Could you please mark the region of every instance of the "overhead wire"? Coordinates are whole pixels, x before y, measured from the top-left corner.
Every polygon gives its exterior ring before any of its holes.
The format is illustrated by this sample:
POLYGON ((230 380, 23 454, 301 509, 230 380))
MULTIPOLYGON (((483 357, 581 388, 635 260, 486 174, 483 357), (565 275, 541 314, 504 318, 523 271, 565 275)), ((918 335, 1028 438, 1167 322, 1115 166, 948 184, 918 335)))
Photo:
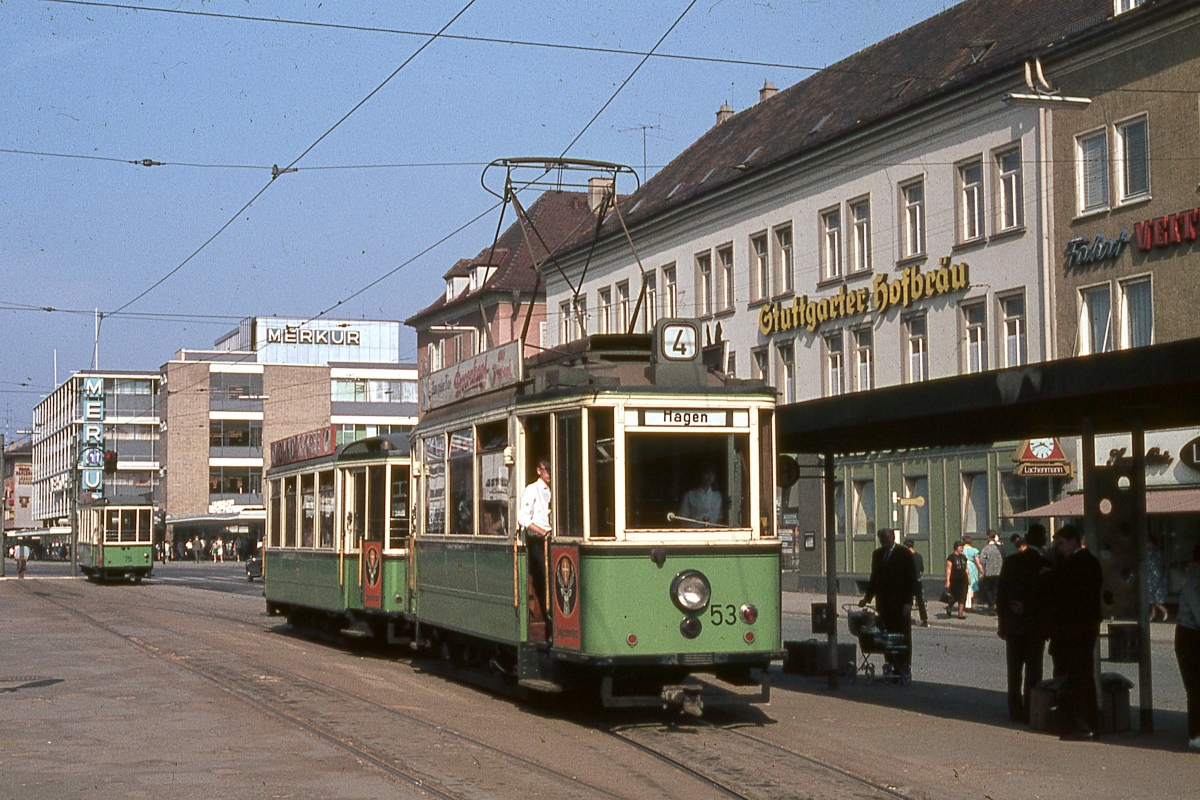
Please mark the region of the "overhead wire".
POLYGON ((179 271, 223 232, 272 185, 279 175, 288 171, 293 167, 385 86, 470 8, 477 0, 468 0, 466 4, 436 33, 431 36, 378 85, 306 148, 281 171, 273 170, 272 177, 262 188, 211 236, 179 264, 130 300, 109 313, 119 313, 151 292, 179 271))

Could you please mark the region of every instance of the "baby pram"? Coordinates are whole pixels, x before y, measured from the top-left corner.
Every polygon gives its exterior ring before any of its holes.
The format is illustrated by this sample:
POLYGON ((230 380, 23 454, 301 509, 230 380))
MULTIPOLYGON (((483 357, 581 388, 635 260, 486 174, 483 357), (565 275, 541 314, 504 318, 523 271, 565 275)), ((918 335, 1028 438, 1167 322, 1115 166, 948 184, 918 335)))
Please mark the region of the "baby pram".
POLYGON ((886 631, 876 610, 869 606, 860 608, 853 604, 847 604, 842 607, 846 612, 849 631, 858 640, 863 659, 855 670, 848 675, 848 680, 853 682, 858 672, 863 674, 873 681, 875 677, 875 666, 869 656, 881 653, 884 658, 881 679, 906 685, 911 684, 911 668, 907 663, 900 663, 900 658, 907 655, 908 649, 903 633, 890 633, 886 631))

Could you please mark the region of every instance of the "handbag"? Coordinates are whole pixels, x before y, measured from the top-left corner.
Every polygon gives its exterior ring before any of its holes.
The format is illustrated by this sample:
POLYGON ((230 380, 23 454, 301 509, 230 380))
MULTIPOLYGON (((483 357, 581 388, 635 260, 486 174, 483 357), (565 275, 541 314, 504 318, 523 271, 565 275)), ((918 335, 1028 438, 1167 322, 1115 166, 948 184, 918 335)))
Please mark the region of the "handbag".
POLYGON ((940 602, 948 605, 952 604, 957 601, 952 595, 949 589, 943 589, 943 591, 940 598, 940 602))

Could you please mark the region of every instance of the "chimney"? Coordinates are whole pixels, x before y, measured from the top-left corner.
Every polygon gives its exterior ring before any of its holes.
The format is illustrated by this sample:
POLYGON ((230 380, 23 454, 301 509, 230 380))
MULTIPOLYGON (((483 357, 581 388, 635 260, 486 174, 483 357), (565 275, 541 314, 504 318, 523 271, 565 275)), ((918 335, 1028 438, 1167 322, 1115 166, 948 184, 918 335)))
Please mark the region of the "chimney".
POLYGON ((776 95, 778 91, 774 83, 770 81, 766 81, 759 92, 759 101, 760 103, 776 95))
POLYGON ((735 113, 727 102, 722 104, 716 113, 716 125, 719 125, 731 118, 735 113))
POLYGON ((607 198, 611 204, 614 187, 614 179, 606 177, 591 177, 588 181, 588 202, 589 210, 594 214, 598 213, 602 203, 607 198))

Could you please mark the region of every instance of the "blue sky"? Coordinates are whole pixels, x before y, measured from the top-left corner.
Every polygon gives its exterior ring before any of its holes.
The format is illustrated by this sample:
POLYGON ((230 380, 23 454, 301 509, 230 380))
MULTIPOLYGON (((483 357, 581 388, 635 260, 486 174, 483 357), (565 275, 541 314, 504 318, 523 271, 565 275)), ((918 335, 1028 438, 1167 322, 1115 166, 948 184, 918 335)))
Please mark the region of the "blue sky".
MULTIPOLYGON (((451 39, 436 39, 297 163, 299 171, 271 180, 271 165, 292 163, 429 40, 390 31, 437 32, 462 10, 469 0, 369 3, 174 0, 170 3, 77 4, 27 0, 0 0, 0 341, 0 431, 12 437, 30 425, 30 408, 53 387, 56 350, 59 380, 92 362, 93 318, 77 311, 119 309, 182 263, 266 186, 252 206, 163 284, 124 310, 135 313, 194 317, 107 316, 101 327, 100 366, 107 369, 155 369, 180 348, 204 349, 245 315, 311 316, 324 311, 420 253, 494 203, 479 184, 483 164, 498 157, 560 154, 636 67, 642 56, 451 39), (210 16, 229 15, 353 27, 323 27, 210 16), (165 166, 130 165, 147 157, 165 166)), ((658 52, 791 66, 761 66, 651 57, 571 150, 570 156, 626 163, 642 171, 644 125, 649 171, 668 162, 711 126, 722 101, 739 111, 753 104, 765 79, 785 88, 825 66, 955 4, 946 0, 697 0, 592 1, 556 0, 475 0, 447 30, 448 34, 645 52, 687 11, 658 52)), ((332 317, 402 319, 435 299, 450 264, 489 245, 497 222, 494 212, 331 313, 332 317)), ((414 358, 415 338, 406 328, 401 355, 414 358)))

